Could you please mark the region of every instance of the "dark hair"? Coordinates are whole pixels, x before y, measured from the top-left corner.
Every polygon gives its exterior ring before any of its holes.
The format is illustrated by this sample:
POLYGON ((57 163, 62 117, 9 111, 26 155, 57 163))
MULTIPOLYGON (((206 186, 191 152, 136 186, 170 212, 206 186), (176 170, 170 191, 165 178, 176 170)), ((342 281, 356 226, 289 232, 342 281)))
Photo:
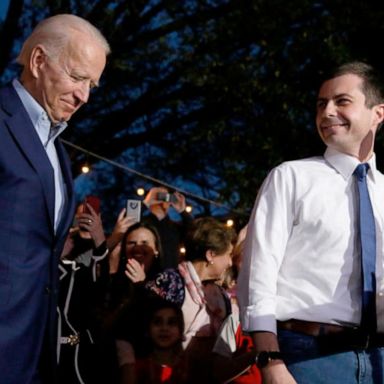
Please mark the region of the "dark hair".
POLYGON ((146 357, 153 351, 154 347, 152 339, 149 336, 149 328, 157 312, 163 309, 170 309, 174 310, 177 320, 177 325, 180 331, 180 338, 179 342, 175 347, 177 352, 182 352, 182 344, 185 324, 184 321, 184 316, 181 307, 176 304, 158 297, 148 297, 142 315, 142 322, 137 329, 137 334, 133 341, 133 345, 135 350, 135 354, 139 357, 146 357))
POLYGON ((366 97, 365 104, 367 108, 371 108, 376 105, 384 102, 384 80, 381 74, 374 68, 370 65, 363 62, 355 61, 340 65, 329 72, 326 76, 323 82, 337 77, 349 74, 356 75, 362 79, 362 83, 361 90, 366 97))
POLYGON ((123 236, 121 245, 120 258, 120 265, 119 269, 125 269, 125 265, 127 260, 126 253, 126 245, 128 236, 137 229, 144 228, 150 231, 154 235, 155 241, 155 245, 158 252, 158 257, 155 258, 150 269, 147 274, 147 279, 152 277, 158 273, 162 270, 162 250, 161 245, 160 236, 156 228, 144 222, 138 222, 128 228, 128 229, 123 236))
POLYGON ((160 310, 165 309, 173 309, 175 312, 177 319, 177 324, 181 334, 182 336, 184 332, 185 323, 184 325, 184 316, 181 307, 175 303, 159 298, 152 298, 148 301, 150 301, 150 307, 148 319, 148 324, 149 326, 153 319, 155 314, 160 310))
POLYGON ((210 217, 196 219, 194 220, 187 234, 185 242, 186 253, 185 258, 187 261, 206 260, 206 251, 211 250, 218 255, 224 254, 228 249, 236 240, 236 234, 233 228, 229 227, 215 219, 210 217))

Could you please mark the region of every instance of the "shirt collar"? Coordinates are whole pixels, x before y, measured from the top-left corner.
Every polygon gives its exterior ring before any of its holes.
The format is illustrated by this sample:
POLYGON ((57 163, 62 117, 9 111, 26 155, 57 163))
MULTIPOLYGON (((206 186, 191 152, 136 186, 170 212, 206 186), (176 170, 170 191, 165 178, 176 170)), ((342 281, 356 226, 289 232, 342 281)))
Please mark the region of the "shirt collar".
MULTIPOLYGON (((325 152, 324 157, 327 163, 328 163, 347 180, 351 177, 353 173, 357 166, 361 163, 358 159, 354 157, 340 152, 332 148, 328 147, 325 152)), ((370 167, 368 173, 368 177, 371 177, 373 181, 375 181, 376 165, 376 158, 374 152, 371 158, 365 163, 368 163, 370 167)))
POLYGON ((18 79, 14 79, 12 83, 26 110, 31 120, 33 125, 38 132, 39 136, 44 135, 43 143, 45 146, 45 141, 51 140, 55 140, 57 136, 63 132, 67 126, 67 122, 61 122, 56 124, 52 126, 49 118, 46 112, 42 107, 32 96, 19 81, 18 79), (45 127, 44 131, 47 133, 42 133, 40 130, 40 127, 45 127))

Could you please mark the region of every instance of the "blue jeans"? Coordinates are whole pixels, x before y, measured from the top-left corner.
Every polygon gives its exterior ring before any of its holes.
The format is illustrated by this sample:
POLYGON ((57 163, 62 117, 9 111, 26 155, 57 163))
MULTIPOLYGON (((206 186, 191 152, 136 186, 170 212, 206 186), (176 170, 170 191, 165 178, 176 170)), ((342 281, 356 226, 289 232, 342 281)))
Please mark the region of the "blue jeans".
POLYGON ((316 338, 314 337, 295 332, 283 330, 278 330, 278 337, 280 348, 284 356, 284 360, 289 370, 298 384, 384 384, 384 348, 373 348, 365 350, 352 350, 344 352, 332 353, 325 354, 321 352, 316 338))

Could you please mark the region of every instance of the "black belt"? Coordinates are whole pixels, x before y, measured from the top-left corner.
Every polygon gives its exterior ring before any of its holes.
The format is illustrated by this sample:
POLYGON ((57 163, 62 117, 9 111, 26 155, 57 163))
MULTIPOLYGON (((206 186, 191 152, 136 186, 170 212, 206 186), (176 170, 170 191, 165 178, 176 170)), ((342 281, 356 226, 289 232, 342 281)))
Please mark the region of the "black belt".
POLYGON ((346 327, 337 325, 291 319, 287 321, 278 321, 277 324, 278 329, 287 330, 304 334, 315 337, 321 350, 325 352, 332 352, 352 350, 363 350, 371 348, 384 347, 384 334, 380 333, 368 334, 359 328, 346 327))

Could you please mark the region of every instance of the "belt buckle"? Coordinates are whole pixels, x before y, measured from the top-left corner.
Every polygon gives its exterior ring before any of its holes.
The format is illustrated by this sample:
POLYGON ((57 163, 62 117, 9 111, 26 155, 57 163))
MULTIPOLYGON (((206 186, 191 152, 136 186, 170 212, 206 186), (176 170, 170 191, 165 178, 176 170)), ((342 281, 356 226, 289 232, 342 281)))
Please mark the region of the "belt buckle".
POLYGON ((75 345, 79 344, 80 340, 79 335, 77 334, 72 334, 74 335, 69 335, 68 340, 68 344, 72 345, 70 346, 75 346, 75 345))

